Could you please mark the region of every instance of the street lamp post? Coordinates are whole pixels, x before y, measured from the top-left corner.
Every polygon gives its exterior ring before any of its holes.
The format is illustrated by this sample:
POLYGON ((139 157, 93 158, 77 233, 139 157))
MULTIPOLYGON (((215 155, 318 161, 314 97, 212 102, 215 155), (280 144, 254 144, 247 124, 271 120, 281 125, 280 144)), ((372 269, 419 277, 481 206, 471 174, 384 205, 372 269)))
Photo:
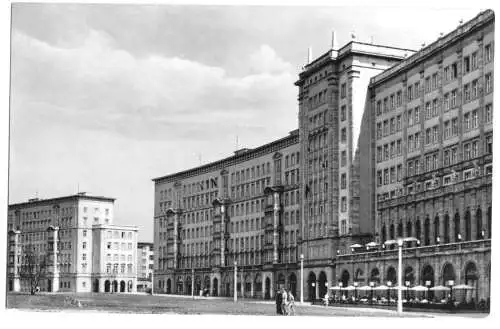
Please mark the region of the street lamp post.
POLYGON ((390 245, 397 244, 398 246, 398 293, 397 312, 401 315, 403 311, 402 294, 402 290, 401 292, 402 286, 402 250, 404 242, 411 242, 416 241, 418 245, 419 241, 419 240, 413 237, 409 237, 407 238, 399 238, 396 240, 390 240, 385 242, 384 245, 390 245))
POLYGON ((234 295, 234 302, 237 302, 237 261, 234 261, 234 295))
POLYGON ((357 289, 358 283, 357 281, 353 283, 354 287, 354 293, 355 301, 357 301, 357 289))
POLYGON ((192 285, 191 289, 192 287, 191 292, 193 300, 194 298, 194 274, 195 272, 193 267, 192 272, 192 279, 191 281, 192 285))
POLYGON ((300 297, 300 301, 302 305, 304 302, 304 278, 303 274, 304 256, 303 254, 300 254, 300 272, 301 282, 300 297))
POLYGON ((405 281, 406 291, 406 298, 404 299, 408 300, 409 298, 409 291, 410 281, 405 281))
POLYGON ((371 281, 370 280, 369 284, 371 288, 370 300, 370 304, 374 303, 373 302, 373 288, 375 284, 375 282, 371 281))

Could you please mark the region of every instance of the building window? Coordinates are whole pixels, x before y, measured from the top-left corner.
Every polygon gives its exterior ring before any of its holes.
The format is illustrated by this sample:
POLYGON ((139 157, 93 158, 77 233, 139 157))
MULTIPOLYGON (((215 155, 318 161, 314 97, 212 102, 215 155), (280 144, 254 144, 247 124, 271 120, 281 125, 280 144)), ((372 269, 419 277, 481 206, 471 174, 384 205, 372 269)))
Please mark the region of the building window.
POLYGON ((471 130, 470 129, 470 113, 465 113, 463 119, 463 126, 465 131, 471 130))
POLYGON ((341 121, 345 121, 346 119, 346 105, 342 105, 344 106, 341 106, 341 121))
POLYGON ((378 171, 377 172, 377 186, 381 186, 383 182, 382 179, 382 171, 380 170, 378 171))
POLYGON ((492 145, 493 141, 493 137, 490 135, 486 137, 485 142, 486 143, 485 152, 488 154, 492 154, 493 150, 492 145))
POLYGON ((454 136, 458 135, 459 131, 458 133, 459 126, 458 128, 458 118, 452 118, 451 122, 452 128, 452 135, 454 136))
POLYGON ((470 58, 469 56, 465 56, 463 59, 464 67, 463 65, 464 73, 465 74, 466 74, 470 72, 471 71, 470 58))
POLYGON ((466 102, 470 101, 471 97, 470 92, 470 84, 468 83, 463 86, 464 102, 466 102))
POLYGON ((457 90, 455 89, 456 90, 452 90, 451 95, 451 108, 453 108, 457 106, 457 90))
POLYGON ((492 92, 492 87, 493 89, 492 82, 493 84, 492 77, 492 72, 485 74, 485 93, 489 93, 492 92))
POLYGON ((347 137, 347 132, 346 128, 342 128, 341 131, 341 143, 346 143, 347 137))
POLYGON ((491 61, 493 57, 492 56, 492 47, 491 43, 484 46, 484 54, 485 62, 489 62, 491 61))
POLYGON ((341 189, 345 189, 347 184, 347 178, 346 180, 347 176, 346 173, 342 173, 341 176, 341 189))
POLYGON ((347 210, 347 199, 344 195, 342 198, 341 196, 341 212, 346 212, 347 210))
POLYGON ((341 152, 341 165, 342 167, 346 165, 347 159, 346 160, 347 156, 347 152, 344 150, 342 151, 341 152))
POLYGON ((346 96, 346 83, 342 83, 344 84, 341 84, 341 98, 345 98, 346 96))
POLYGON ((86 249, 87 245, 86 241, 85 243, 84 241, 82 244, 82 249, 86 249))
POLYGON ((484 117, 485 123, 491 123, 492 121, 492 104, 490 103, 491 104, 486 104, 485 109, 485 115, 484 117))

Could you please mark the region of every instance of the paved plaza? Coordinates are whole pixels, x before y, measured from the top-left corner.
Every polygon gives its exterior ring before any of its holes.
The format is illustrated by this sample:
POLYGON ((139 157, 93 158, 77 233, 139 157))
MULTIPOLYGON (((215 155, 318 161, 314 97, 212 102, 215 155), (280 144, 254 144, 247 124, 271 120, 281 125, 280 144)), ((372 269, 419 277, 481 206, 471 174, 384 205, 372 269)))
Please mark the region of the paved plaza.
MULTIPOLYGON (((7 299, 7 308, 48 311, 58 310, 89 311, 128 313, 181 314, 214 314, 237 315, 275 315, 275 305, 273 301, 241 300, 235 303, 232 299, 195 297, 194 299, 188 296, 156 295, 92 294, 42 294, 33 296, 24 294, 8 294, 7 299)), ((296 316, 367 316, 398 317, 397 313, 392 310, 369 308, 329 307, 306 304, 302 305, 296 304, 296 316)), ((404 317, 427 317, 442 316, 446 314, 435 314, 412 312, 406 312, 404 317)), ((469 316, 482 317, 486 314, 462 314, 458 316, 469 316)))

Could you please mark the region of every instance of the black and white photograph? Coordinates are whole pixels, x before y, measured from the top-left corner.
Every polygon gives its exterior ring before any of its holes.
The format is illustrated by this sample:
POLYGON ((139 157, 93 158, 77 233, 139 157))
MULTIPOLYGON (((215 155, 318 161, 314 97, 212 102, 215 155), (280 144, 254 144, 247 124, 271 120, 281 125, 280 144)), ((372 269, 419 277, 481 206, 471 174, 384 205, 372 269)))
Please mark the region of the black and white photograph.
MULTIPOLYGON (((146 322, 147 314, 170 316, 225 316, 229 321, 273 317, 272 325, 294 326, 294 322, 281 317, 307 317, 328 323, 336 318, 379 318, 394 318, 410 325, 413 319, 463 319, 473 326, 493 314, 491 249, 494 212, 493 163, 495 8, 482 2, 424 6, 333 3, 270 4, 29 2, 9 3, 6 41, 3 80, 8 81, 2 119, 5 171, 2 235, 5 297, 4 312, 10 317, 49 316, 57 323, 59 314, 132 314, 146 322)), ((193 317, 203 326, 203 317, 193 317)))

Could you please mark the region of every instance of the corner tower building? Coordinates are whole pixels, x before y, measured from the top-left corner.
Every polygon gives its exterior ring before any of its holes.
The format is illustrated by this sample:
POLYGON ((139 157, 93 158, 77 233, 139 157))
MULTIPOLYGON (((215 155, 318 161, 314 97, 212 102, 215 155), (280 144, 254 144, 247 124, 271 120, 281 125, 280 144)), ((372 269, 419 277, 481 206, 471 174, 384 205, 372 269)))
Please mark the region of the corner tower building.
POLYGON ((340 49, 332 49, 304 67, 296 84, 299 88, 299 121, 301 160, 301 193, 303 194, 301 232, 302 251, 305 257, 305 266, 316 268, 307 279, 309 298, 323 296, 325 279, 318 276, 326 274, 328 283, 332 281, 333 275, 330 269, 335 256, 344 252, 348 245, 370 239, 373 228, 367 216, 359 216, 359 187, 354 177, 358 177, 354 171, 355 153, 360 135, 360 127, 367 98, 367 89, 370 79, 414 52, 410 50, 351 41, 340 49))

